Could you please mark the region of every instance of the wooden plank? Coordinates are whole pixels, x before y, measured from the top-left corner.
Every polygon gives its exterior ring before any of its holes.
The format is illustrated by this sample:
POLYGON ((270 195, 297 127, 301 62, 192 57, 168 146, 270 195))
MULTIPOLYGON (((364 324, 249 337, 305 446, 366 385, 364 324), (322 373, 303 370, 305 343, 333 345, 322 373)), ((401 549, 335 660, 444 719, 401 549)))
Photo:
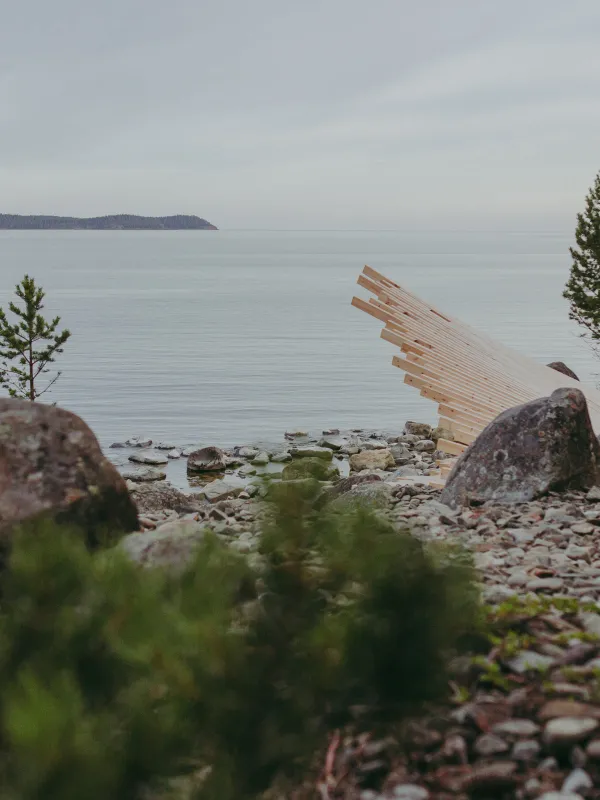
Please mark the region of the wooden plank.
POLYGON ((467 448, 466 446, 461 444, 457 442, 450 441, 445 439, 439 439, 437 443, 437 449, 448 454, 458 456, 462 454, 467 448))
POLYGON ((430 305, 369 266, 365 267, 357 282, 373 295, 368 303, 356 297, 352 304, 385 323, 380 337, 401 349, 406 358, 395 356, 392 363, 405 371, 404 382, 420 391, 423 396, 439 404, 440 424, 449 427, 456 440, 455 447, 470 444, 484 427, 503 410, 539 397, 546 397, 559 387, 574 386, 585 393, 593 425, 600 430, 600 392, 560 374, 499 343, 430 305))
POLYGON ((404 370, 405 371, 417 376, 417 377, 422 376, 435 378, 440 376, 436 373, 405 360, 395 355, 392 360, 393 365, 404 370))

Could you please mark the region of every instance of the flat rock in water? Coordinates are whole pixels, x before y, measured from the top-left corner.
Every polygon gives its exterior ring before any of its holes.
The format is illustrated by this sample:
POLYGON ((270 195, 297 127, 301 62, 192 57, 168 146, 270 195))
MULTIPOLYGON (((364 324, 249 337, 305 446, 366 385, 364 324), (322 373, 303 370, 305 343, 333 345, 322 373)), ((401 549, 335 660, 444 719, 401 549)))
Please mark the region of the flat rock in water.
POLYGON ((147 482, 165 480, 166 478, 166 473, 161 470, 149 467, 145 469, 133 470, 122 473, 125 480, 129 480, 135 482, 147 482))
POLYGON ((284 463, 288 462, 292 460, 292 455, 287 451, 276 453, 271 456, 271 462, 276 463, 284 463))
POLYGON ((159 443, 155 445, 155 449, 160 450, 165 450, 169 451, 176 450, 177 446, 174 444, 162 442, 159 442, 159 443))
POLYGON ((256 457, 259 453, 259 449, 249 446, 242 446, 234 448, 234 454, 240 458, 249 459, 256 457))
POLYGON ((192 452, 188 457, 187 468, 188 472, 201 472, 222 471, 227 467, 228 461, 227 457, 221 449, 213 446, 208 446, 192 452))
POLYGON ((31 518, 43 516, 81 528, 89 546, 94 547, 108 537, 116 538, 121 534, 138 528, 137 512, 124 480, 117 470, 105 457, 92 431, 78 416, 57 407, 15 399, 0 399, 0 539, 9 539, 12 527, 31 518))
POLYGON ((263 466, 268 464, 270 460, 269 454, 265 450, 255 455, 252 460, 252 464, 259 466, 263 466))
POLYGON ((152 446, 152 440, 140 436, 136 436, 131 438, 126 441, 126 446, 129 447, 148 448, 152 446))
POLYGON ((180 458, 182 454, 181 455, 181 451, 174 449, 167 452, 167 457, 170 459, 175 460, 180 458))
POLYGON ((335 452, 339 451, 346 444, 346 440, 341 437, 337 436, 325 436, 318 441, 318 446, 328 448, 335 452))
POLYGON ((555 390, 550 397, 538 399, 504 412, 489 424, 457 461, 447 481, 440 500, 452 506, 489 503, 506 504, 527 502, 543 495, 552 490, 585 489, 600 482, 600 446, 592 428, 585 398, 582 392, 575 388, 555 390))
POLYGON ((290 450, 291 455, 295 458, 308 457, 322 458, 326 460, 332 460, 332 451, 326 447, 321 447, 314 445, 316 446, 309 446, 295 447, 290 450))
POLYGON ((131 454, 128 458, 128 460, 134 463, 153 465, 162 465, 168 463, 168 458, 161 453, 150 451, 142 451, 140 452, 131 454))

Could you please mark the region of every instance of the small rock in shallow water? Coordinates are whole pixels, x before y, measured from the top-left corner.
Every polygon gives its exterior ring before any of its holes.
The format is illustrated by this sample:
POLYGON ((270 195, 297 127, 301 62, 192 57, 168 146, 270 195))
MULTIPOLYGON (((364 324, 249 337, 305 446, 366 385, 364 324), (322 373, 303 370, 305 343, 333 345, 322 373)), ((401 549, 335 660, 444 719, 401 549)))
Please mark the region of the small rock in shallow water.
POLYGON ((169 451, 177 449, 177 446, 171 443, 159 442, 159 443, 155 445, 155 449, 160 450, 165 450, 169 451))
POLYGON ((128 458, 129 461, 136 463, 152 465, 160 465, 168 463, 167 457, 160 453, 151 451, 143 451, 143 452, 131 454, 128 458))
POLYGON ((241 457, 239 458, 251 459, 255 457, 259 454, 259 450, 257 448, 246 446, 242 446, 240 447, 236 447, 234 450, 235 455, 241 457))
POLYGON ((167 452, 167 457, 170 459, 175 460, 180 458, 182 454, 179 450, 175 449, 174 449, 167 452))
POLYGON ((321 458, 325 460, 331 460, 333 455, 331 450, 328 448, 322 447, 316 446, 309 446, 295 447, 291 449, 291 455, 296 458, 306 457, 313 458, 321 458))
POLYGON ((300 438, 308 436, 308 433, 300 430, 294 430, 292 431, 288 431, 284 433, 285 438, 290 439, 300 438))
POLYGON ((343 447, 346 442, 343 438, 334 436, 325 436, 318 441, 318 446, 322 447, 326 447, 334 451, 339 451, 343 447))
POLYGON ((252 458, 252 465, 263 466, 269 464, 270 459, 269 455, 266 451, 262 451, 252 458))
POLYGON ((292 460, 292 455, 287 451, 276 453, 271 456, 271 463, 283 463, 288 462, 292 460))
POLYGON ((126 441, 126 446, 130 447, 147 448, 152 445, 152 440, 137 436, 131 438, 126 441))
POLYGON ((188 457, 187 468, 188 472, 200 472, 221 471, 225 469, 227 465, 227 458, 224 452, 218 448, 213 446, 209 446, 192 452, 188 457))

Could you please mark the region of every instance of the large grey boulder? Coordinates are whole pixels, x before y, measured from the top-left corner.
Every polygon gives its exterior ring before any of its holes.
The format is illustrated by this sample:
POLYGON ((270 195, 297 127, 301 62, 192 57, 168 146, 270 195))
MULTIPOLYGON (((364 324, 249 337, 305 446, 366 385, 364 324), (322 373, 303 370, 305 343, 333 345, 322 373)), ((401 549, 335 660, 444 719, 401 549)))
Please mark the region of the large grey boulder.
POLYGON ((44 517, 80 528, 85 532, 87 545, 94 548, 139 527, 136 508, 129 494, 124 480, 113 465, 104 457, 95 436, 87 425, 77 416, 57 407, 15 399, 0 399, 0 540, 7 541, 14 526, 32 519, 44 517))
POLYGON ((451 507, 488 502, 503 504, 526 502, 541 496, 552 490, 583 489, 600 483, 600 446, 592 428, 585 398, 580 390, 573 388, 556 389, 551 395, 505 411, 489 424, 457 461, 449 477, 440 499, 451 507))
POLYGON ((200 472, 223 471, 228 465, 228 459, 224 452, 218 448, 213 446, 209 446, 194 451, 188 456, 187 467, 187 471, 196 473, 200 472))

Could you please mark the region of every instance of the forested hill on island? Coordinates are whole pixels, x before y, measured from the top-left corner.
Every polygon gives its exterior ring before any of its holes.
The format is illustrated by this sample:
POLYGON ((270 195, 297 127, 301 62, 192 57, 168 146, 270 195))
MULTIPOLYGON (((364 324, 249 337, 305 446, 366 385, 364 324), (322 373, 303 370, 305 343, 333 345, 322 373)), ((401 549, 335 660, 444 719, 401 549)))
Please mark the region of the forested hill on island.
POLYGON ((0 230, 22 230, 59 229, 64 230, 71 229, 94 230, 217 230, 216 226, 201 218, 191 215, 177 215, 161 217, 148 217, 126 214, 111 215, 99 217, 83 218, 42 215, 26 215, 0 214, 0 230))

